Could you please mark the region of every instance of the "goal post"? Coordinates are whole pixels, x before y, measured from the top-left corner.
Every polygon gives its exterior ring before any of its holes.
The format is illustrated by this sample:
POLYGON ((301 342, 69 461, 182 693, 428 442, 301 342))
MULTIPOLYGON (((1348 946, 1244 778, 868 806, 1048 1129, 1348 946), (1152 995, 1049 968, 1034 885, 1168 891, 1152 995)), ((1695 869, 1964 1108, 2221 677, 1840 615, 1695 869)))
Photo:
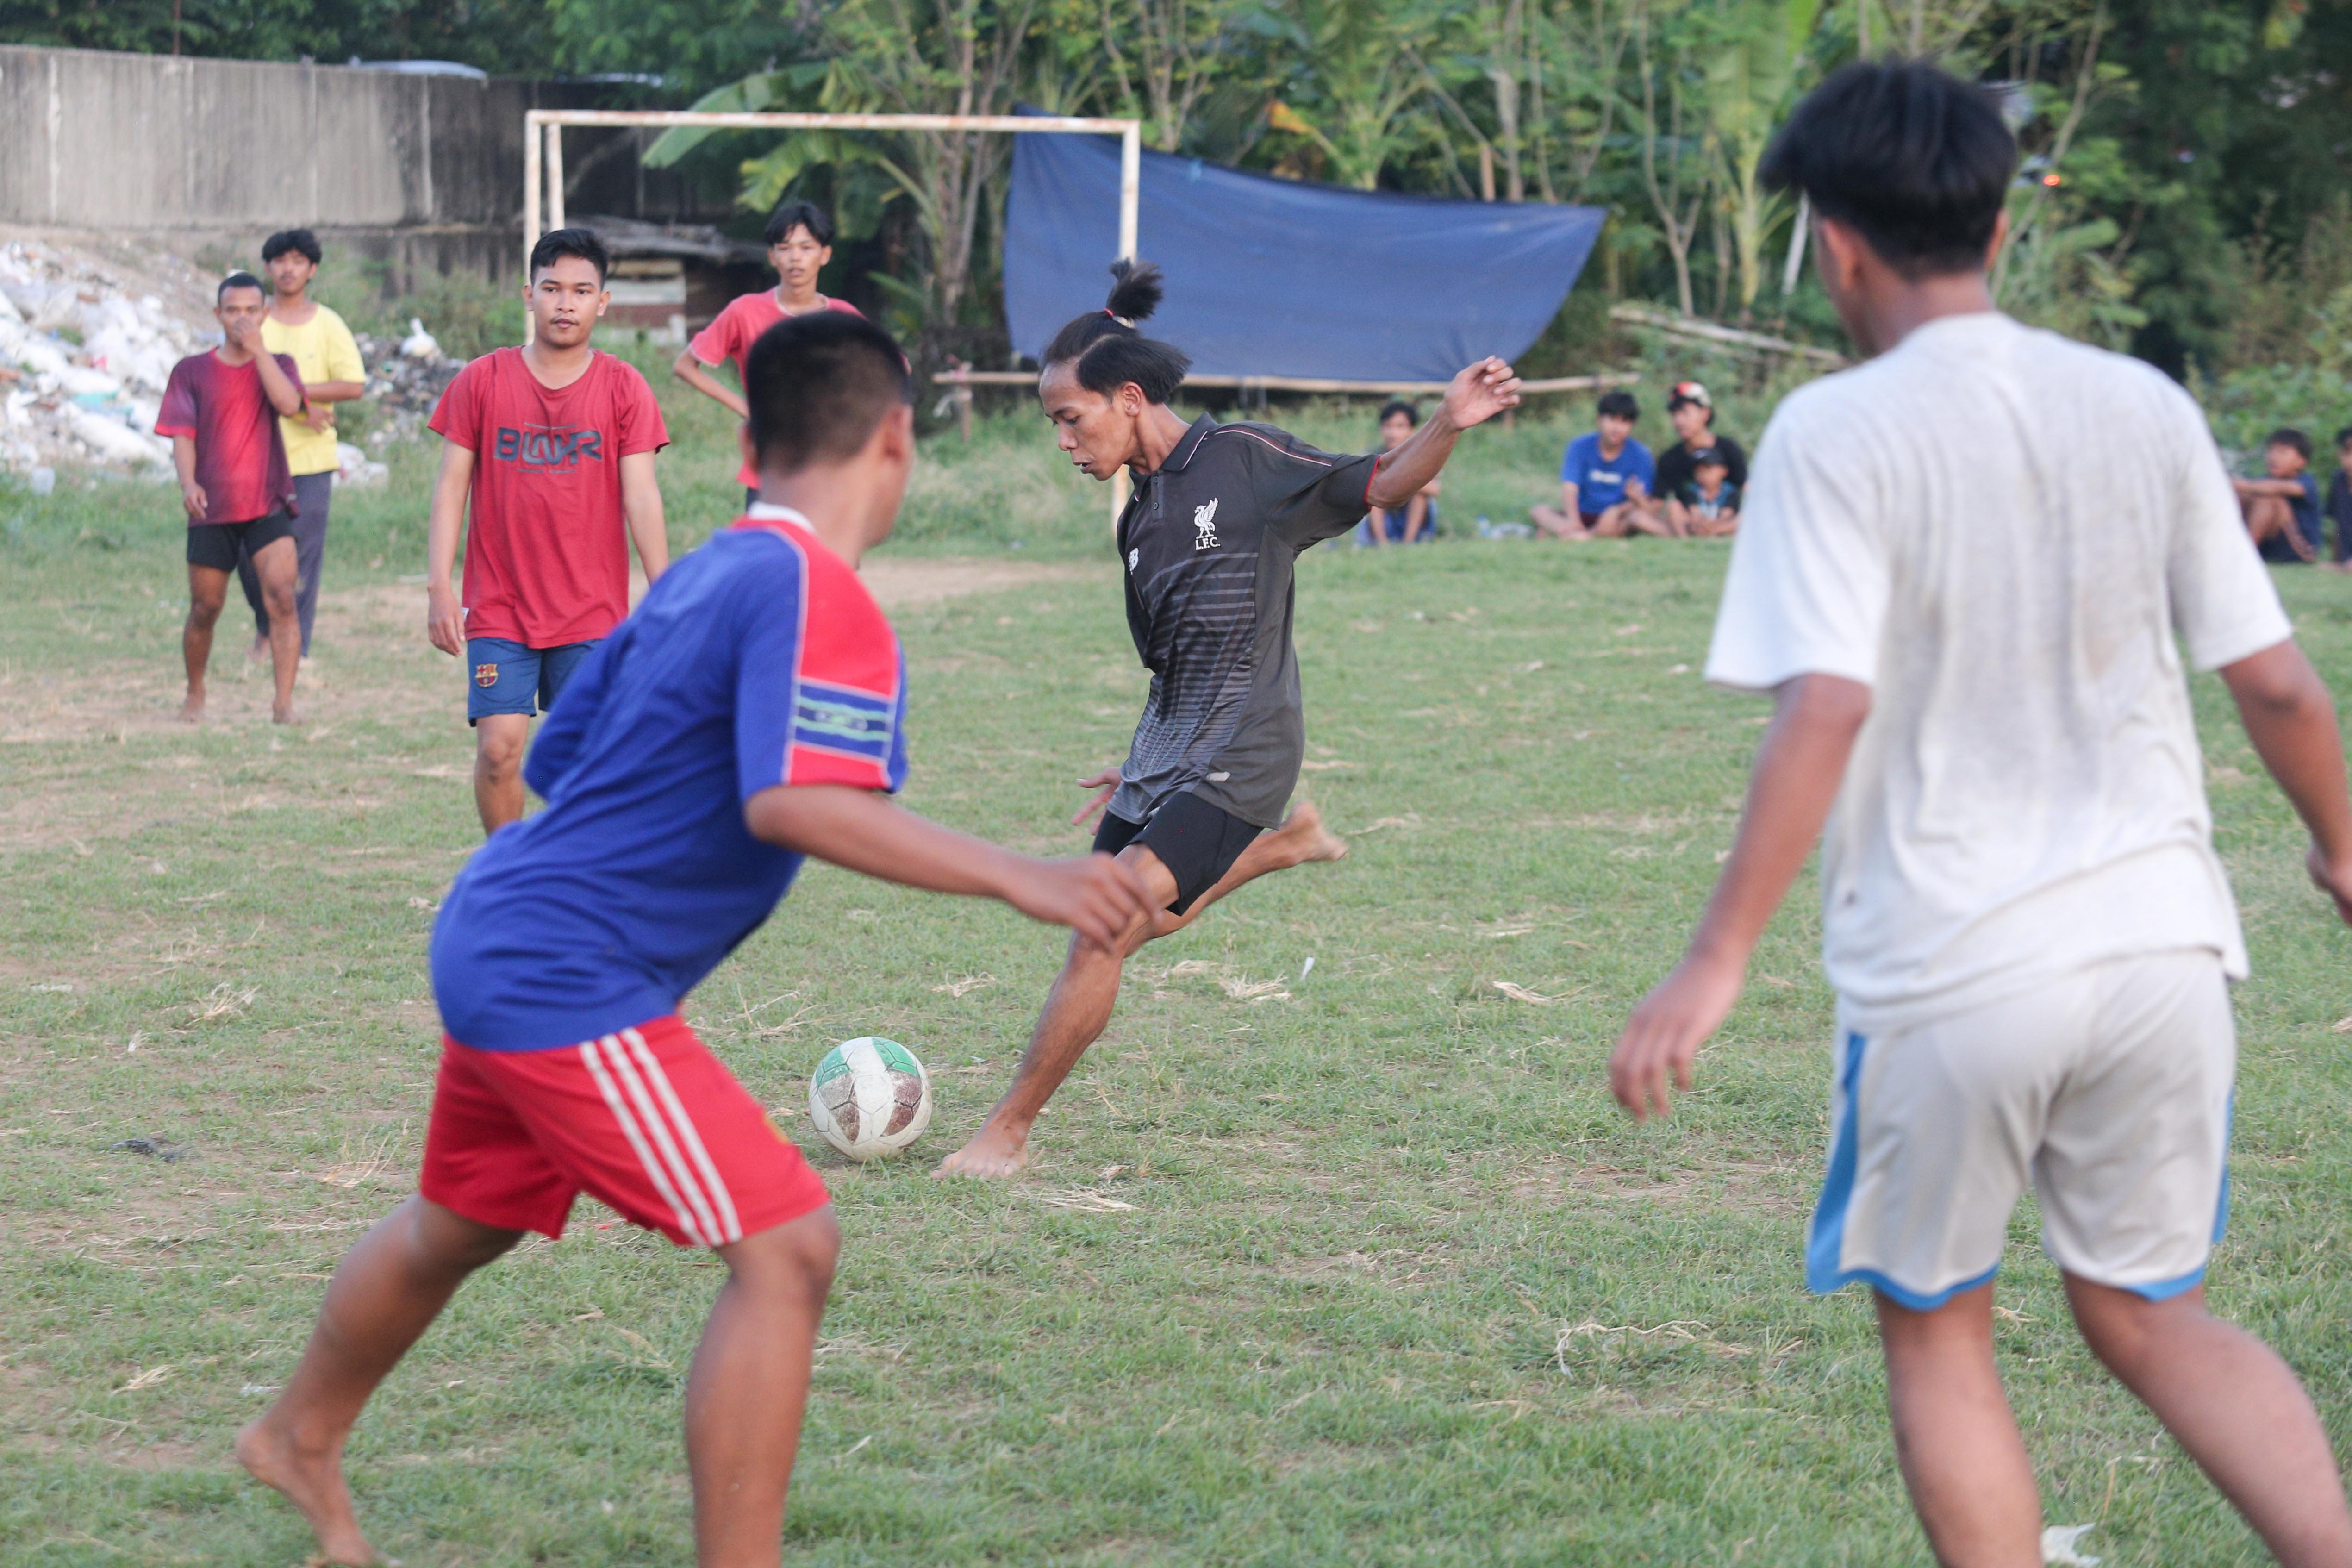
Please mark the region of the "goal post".
MULTIPOLYGON (((1134 119, 1056 116, 738 111, 576 110, 526 110, 523 228, 524 280, 529 287, 529 256, 544 232, 566 226, 562 132, 568 126, 590 127, 735 130, 938 131, 987 133, 1117 135, 1122 140, 1118 206, 1118 258, 1131 260, 1138 253, 1141 121, 1134 119)), ((1124 507, 1129 487, 1124 469, 1113 483, 1112 515, 1115 520, 1124 507)))

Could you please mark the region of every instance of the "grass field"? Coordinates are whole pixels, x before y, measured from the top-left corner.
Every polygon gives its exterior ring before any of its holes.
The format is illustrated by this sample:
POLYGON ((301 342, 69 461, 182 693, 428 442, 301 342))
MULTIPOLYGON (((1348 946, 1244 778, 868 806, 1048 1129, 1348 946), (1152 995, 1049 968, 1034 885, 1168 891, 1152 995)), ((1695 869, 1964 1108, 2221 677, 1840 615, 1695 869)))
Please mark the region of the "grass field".
MULTIPOLYGON (((1301 563, 1298 615, 1313 794, 1355 853, 1256 885, 1136 962, 1113 1027, 1039 1126, 1037 1168, 1001 1187, 927 1179, 999 1091, 1060 953, 1056 936, 1001 910, 901 892, 819 867, 688 1009, 746 1082, 804 1132, 804 1073, 841 1037, 888 1033, 931 1064, 940 1110, 916 1159, 864 1168, 823 1156, 846 1239, 788 1527, 791 1561, 813 1563, 1888 1564, 1927 1561, 1894 1471, 1868 1300, 1803 1292, 1799 1243, 1823 1155, 1830 1016, 1808 887, 1767 937, 1751 989, 1670 1125, 1636 1130, 1609 1102, 1601 1067, 1624 1010, 1669 963, 1727 843, 1762 705, 1706 689, 1696 676, 1726 552, 1717 544, 1565 546, 1454 542, 1412 552, 1317 551, 1301 563)), ((306 728, 276 731, 234 607, 224 624, 213 724, 171 726, 184 580, 170 491, 120 485, 0 501, 10 610, 0 628, 0 1563, 291 1565, 310 1549, 296 1515, 232 1467, 228 1440, 289 1372, 336 1258, 414 1179, 437 1035, 422 960, 431 911, 476 841, 459 676, 420 636, 423 451, 381 493, 341 498, 306 728)), ((531 1243, 473 1283, 380 1395, 352 1445, 355 1490, 377 1543, 415 1568, 687 1563, 689 1518, 676 1424, 682 1373, 719 1271, 583 1204, 564 1240, 531 1243)), ((933 447, 890 570, 912 674, 913 806, 1026 848, 1075 852, 1073 777, 1119 752, 1141 695, 1093 489, 1060 473, 1040 423, 1022 418, 933 447), (985 591, 932 597, 948 557, 982 559, 985 591)), ((2297 832, 2208 680, 2198 684, 2216 813, 2258 968, 2242 992, 2232 1235, 2213 1266, 2213 1299, 2290 1356, 2338 1433, 2352 1432, 2346 1257, 2347 938, 2301 881, 2297 832)), ((2098 1521, 2084 1546, 2114 1565, 2256 1563, 2259 1549, 2200 1476, 2074 1342, 2028 1205, 2004 1280, 2000 1350, 2055 1523, 2098 1521)), ((1566 426, 1531 419, 1467 442, 1448 496, 1455 521, 1541 493, 1566 426)), ((677 541, 698 538, 732 500, 720 418, 671 404, 682 444, 663 461, 677 541)), ((2284 584, 2306 646, 2340 690, 2352 677, 2352 590, 2308 572, 2284 584)), ((1298 420, 1311 437, 1341 443, 1360 415, 1298 420)))

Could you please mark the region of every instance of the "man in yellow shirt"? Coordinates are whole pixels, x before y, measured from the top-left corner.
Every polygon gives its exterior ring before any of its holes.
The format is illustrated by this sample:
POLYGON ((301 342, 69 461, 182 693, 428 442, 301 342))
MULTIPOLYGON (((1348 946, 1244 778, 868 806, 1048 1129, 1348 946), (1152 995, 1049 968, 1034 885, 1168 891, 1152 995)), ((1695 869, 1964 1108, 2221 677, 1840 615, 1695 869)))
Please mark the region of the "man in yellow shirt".
MULTIPOLYGON (((309 299, 307 292, 323 255, 318 240, 307 227, 274 233, 262 247, 262 258, 275 294, 260 330, 264 347, 294 359, 310 401, 302 414, 281 420, 284 448, 294 484, 296 507, 291 531, 297 546, 297 605, 303 657, 310 653, 335 472, 339 467, 333 404, 358 398, 363 393, 366 372, 357 344, 337 312, 309 299)), ((241 557, 237 574, 257 624, 253 657, 268 656, 269 618, 251 562, 241 557)))

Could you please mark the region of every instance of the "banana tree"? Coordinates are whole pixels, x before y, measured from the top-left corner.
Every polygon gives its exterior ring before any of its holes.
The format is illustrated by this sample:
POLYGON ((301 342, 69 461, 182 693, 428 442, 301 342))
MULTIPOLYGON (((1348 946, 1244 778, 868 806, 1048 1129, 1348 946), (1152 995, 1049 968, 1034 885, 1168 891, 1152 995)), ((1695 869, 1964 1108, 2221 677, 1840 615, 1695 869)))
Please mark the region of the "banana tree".
POLYGON ((1237 28, 1262 37, 1289 58, 1290 81, 1270 110, 1271 129, 1304 138, 1323 152, 1333 183, 1375 189, 1382 168, 1400 152, 1430 140, 1431 129, 1422 107, 1426 79, 1419 58, 1441 37, 1449 16, 1441 0, 1292 0, 1283 5, 1260 4, 1236 20, 1237 28))
MULTIPOLYGON (((996 114, 1009 111, 1015 75, 1038 16, 1039 0, 843 0, 824 15, 825 59, 761 74, 709 93, 693 107, 710 110, 791 109, 844 112, 996 114)), ((904 132, 889 133, 793 133, 742 165, 739 205, 756 209, 771 205, 795 176, 818 163, 877 172, 911 205, 928 249, 921 284, 895 293, 934 321, 955 321, 966 304, 987 190, 1003 160, 1003 137, 966 132, 904 132)), ((710 133, 683 128, 667 132, 648 150, 644 162, 656 167, 682 158, 710 133)))
POLYGON ((1708 142, 1729 226, 1742 315, 1750 312, 1763 283, 1763 239, 1785 205, 1782 196, 1763 190, 1757 172, 1771 137, 1811 68, 1810 47, 1822 7, 1821 0, 1723 0, 1713 15, 1720 40, 1704 60, 1705 106, 1708 142))

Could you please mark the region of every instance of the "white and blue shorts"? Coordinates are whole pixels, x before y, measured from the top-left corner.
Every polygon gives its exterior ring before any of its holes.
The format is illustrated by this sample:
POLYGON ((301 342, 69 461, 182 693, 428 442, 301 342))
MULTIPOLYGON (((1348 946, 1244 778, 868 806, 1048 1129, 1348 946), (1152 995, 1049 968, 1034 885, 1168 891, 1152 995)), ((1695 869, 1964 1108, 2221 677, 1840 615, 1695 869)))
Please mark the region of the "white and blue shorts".
POLYGON ((1978 1009, 1870 1036, 1846 1032, 1838 1058, 1828 1175, 1807 1237, 1808 1286, 1824 1293, 1859 1280, 1913 1310, 1928 1310, 1993 1279, 2011 1214, 2030 1178, 2040 1202, 2045 1250, 2066 1273, 2158 1301, 2197 1286, 2227 1216, 2227 1147, 2235 1060, 2234 1022, 2220 955, 2201 949, 2116 959, 1978 1009))

